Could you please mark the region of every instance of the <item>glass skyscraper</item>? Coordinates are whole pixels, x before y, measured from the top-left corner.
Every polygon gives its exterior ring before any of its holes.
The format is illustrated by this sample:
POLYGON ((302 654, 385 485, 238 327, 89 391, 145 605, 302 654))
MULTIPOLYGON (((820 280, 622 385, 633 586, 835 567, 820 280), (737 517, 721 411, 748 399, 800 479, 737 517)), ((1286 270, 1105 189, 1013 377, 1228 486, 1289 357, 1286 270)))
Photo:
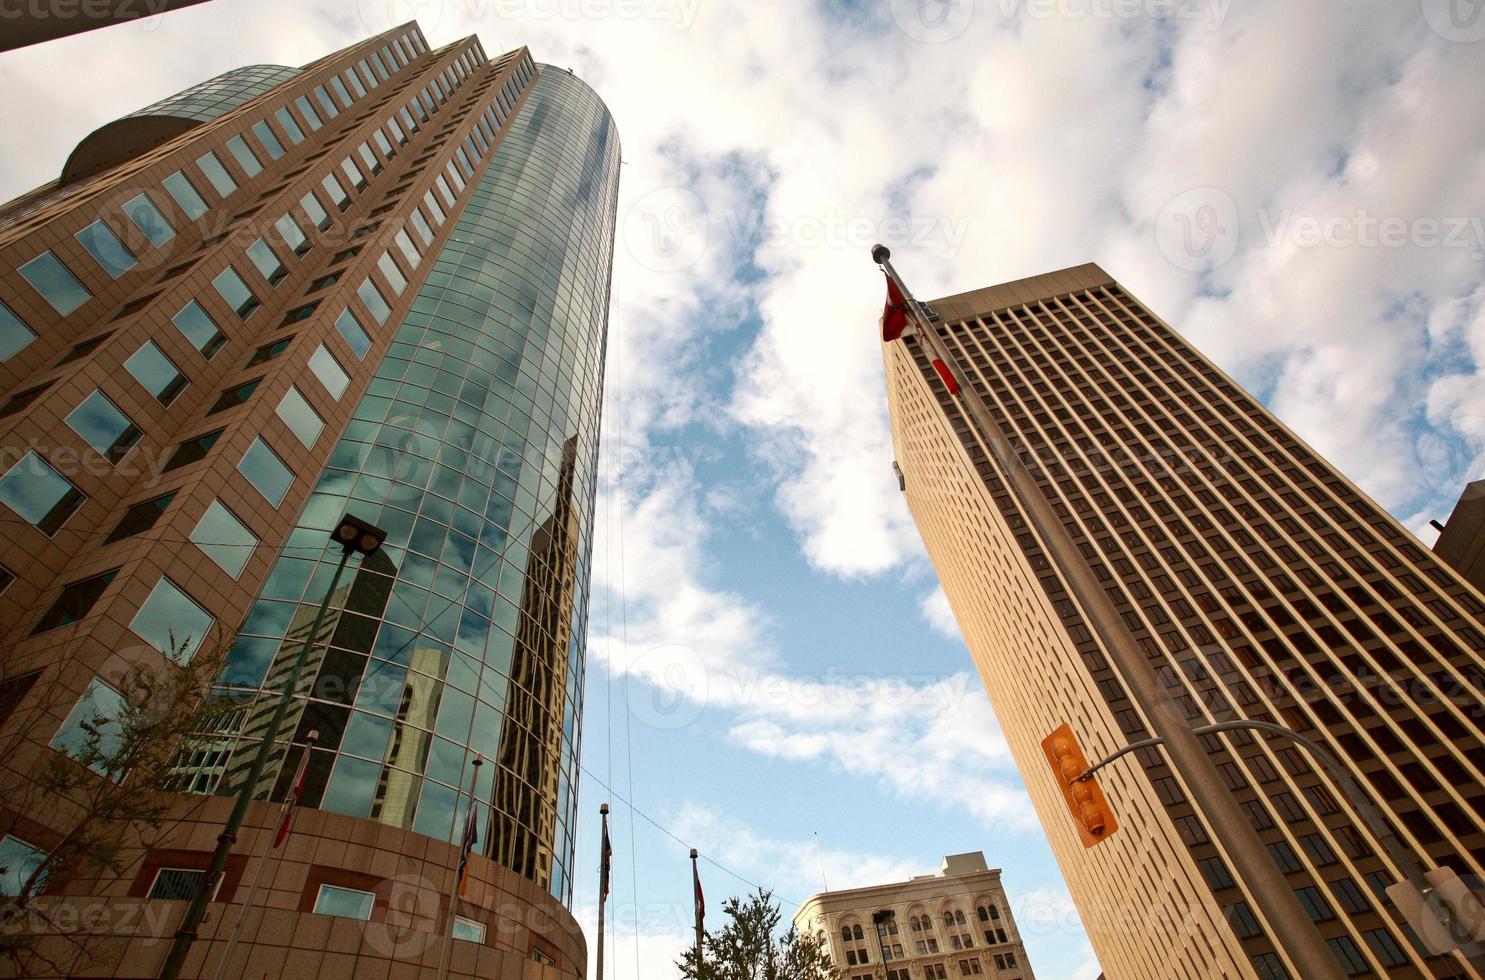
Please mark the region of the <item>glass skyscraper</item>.
MULTIPOLYGON (((130 902, 180 901, 197 892, 230 795, 240 788, 300 649, 311 641, 304 672, 202 933, 185 971, 210 971, 251 888, 261 879, 255 905, 294 915, 364 919, 356 950, 317 952, 354 958, 353 971, 420 959, 442 934, 480 945, 462 972, 521 977, 543 965, 573 977, 585 973, 586 943, 570 912, 591 540, 620 147, 615 123, 597 95, 570 71, 537 65, 524 47, 489 59, 473 36, 434 49, 407 23, 298 68, 258 64, 233 70, 102 126, 79 143, 56 179, 0 207, 0 630, 0 746, 20 781, 86 742, 87 725, 118 723, 130 668, 167 669, 209 652, 226 660, 210 694, 230 708, 171 770, 172 817, 110 867, 47 882, 105 910, 130 902), (340 555, 327 534, 346 513, 387 531, 385 546, 345 570, 317 635, 308 636, 340 555), (471 881, 455 906, 447 898, 476 770, 471 881), (291 837, 281 852, 265 848, 301 760, 306 770, 291 837)), ((0 802, 0 861, 23 872, 73 829, 60 809, 0 802)), ((234 970, 283 972, 285 949, 242 935, 234 970)), ((47 962, 76 972, 76 953, 60 947, 47 962)), ((98 935, 141 939, 138 928, 104 924, 98 935)), ((180 918, 143 916, 166 939, 180 918)), ((152 976, 159 963, 138 960, 120 972, 152 976)), ((137 957, 163 956, 165 943, 151 943, 137 957)))

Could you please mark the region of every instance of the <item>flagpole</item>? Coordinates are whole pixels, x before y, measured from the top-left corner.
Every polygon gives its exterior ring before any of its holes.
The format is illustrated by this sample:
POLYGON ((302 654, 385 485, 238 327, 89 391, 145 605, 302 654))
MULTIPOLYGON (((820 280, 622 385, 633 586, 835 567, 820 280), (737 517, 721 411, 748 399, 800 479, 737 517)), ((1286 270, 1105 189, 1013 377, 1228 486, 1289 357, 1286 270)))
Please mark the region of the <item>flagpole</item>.
MULTIPOLYGON (((248 911, 252 906, 265 868, 269 863, 269 857, 278 834, 278 826, 273 833, 265 833, 263 847, 259 855, 258 865, 248 893, 238 913, 228 945, 213 973, 213 980, 220 980, 224 977, 240 937, 248 911)), ((281 811, 280 824, 292 813, 293 806, 297 805, 298 796, 310 756, 310 751, 318 740, 318 731, 312 730, 306 735, 304 752, 286 794, 285 804, 281 811)))
MULTIPOLYGON (((460 861, 456 862, 453 885, 450 890, 447 916, 442 943, 440 963, 437 975, 438 980, 446 980, 449 972, 452 952, 452 935, 455 922, 455 909, 459 899, 463 875, 460 871, 468 859, 470 823, 475 819, 476 800, 475 795, 479 768, 484 762, 482 754, 477 754, 472 762, 473 770, 469 784, 469 809, 459 842, 460 861)), ((458 801, 456 796, 456 811, 458 801)))
POLYGON ((1305 980, 1340 980, 1337 961, 1268 855, 1262 842, 1219 777, 1202 743, 1162 693, 1152 666, 1026 465, 1022 461, 959 365, 946 340, 940 337, 890 262, 890 251, 880 243, 872 249, 872 257, 903 296, 905 311, 931 356, 942 360, 959 390, 957 394, 977 435, 991 453, 1000 474, 1097 639, 1123 680, 1125 689, 1156 736, 1164 740, 1169 762, 1208 824, 1220 850, 1224 851, 1284 955, 1305 980))
POLYGON ((602 836, 600 848, 600 890, 598 908, 596 980, 602 980, 604 969, 605 909, 609 882, 608 825, 609 805, 605 803, 600 806, 602 822, 602 836))
POLYGON ((695 920, 695 936, 696 980, 701 980, 703 967, 703 926, 704 908, 699 880, 698 857, 698 849, 692 848, 689 855, 693 865, 693 905, 695 920))

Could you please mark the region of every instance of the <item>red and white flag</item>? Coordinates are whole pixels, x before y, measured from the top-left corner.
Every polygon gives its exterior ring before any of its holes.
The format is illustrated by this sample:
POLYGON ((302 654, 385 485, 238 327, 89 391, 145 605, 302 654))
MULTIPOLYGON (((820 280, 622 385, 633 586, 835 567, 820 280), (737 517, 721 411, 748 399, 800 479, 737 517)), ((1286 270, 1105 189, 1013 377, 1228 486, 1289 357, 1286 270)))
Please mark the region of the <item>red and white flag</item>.
MULTIPOLYGON (((881 321, 883 342, 888 343, 898 340, 912 323, 909 314, 909 303, 913 301, 904 296, 891 276, 886 276, 887 290, 887 298, 881 321)), ((943 360, 939 358, 933 358, 931 363, 951 396, 960 391, 959 383, 943 360)))
POLYGON ((272 847, 276 850, 286 839, 289 834, 292 821, 297 802, 302 794, 306 780, 308 763, 311 755, 311 749, 317 740, 317 732, 311 731, 307 737, 306 744, 292 783, 284 799, 281 810, 281 818, 272 847))

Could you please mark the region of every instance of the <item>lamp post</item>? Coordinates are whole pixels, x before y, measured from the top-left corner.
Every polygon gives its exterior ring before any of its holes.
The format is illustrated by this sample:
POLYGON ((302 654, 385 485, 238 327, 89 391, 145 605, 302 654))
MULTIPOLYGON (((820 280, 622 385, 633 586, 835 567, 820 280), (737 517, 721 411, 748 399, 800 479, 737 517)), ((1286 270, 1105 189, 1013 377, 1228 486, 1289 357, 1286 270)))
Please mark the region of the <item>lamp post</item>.
POLYGON ((370 556, 380 548, 386 537, 386 532, 347 513, 331 534, 332 541, 342 547, 342 553, 335 572, 321 602, 312 625, 298 654, 247 775, 239 789, 233 809, 218 839, 210 864, 199 889, 193 898, 177 931, 160 973, 161 980, 175 980, 179 977, 215 889, 215 884, 222 876, 257 785, 266 765, 309 653, 321 627, 331 599, 352 553, 370 556))

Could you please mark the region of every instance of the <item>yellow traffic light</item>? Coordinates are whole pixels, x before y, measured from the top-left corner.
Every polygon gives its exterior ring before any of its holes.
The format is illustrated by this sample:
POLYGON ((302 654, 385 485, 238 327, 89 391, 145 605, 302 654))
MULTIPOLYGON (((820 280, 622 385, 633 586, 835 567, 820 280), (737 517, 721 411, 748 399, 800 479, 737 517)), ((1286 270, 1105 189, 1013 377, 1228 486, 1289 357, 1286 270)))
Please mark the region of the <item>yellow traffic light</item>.
POLYGON ((1117 822, 1102 790, 1094 779, 1079 780, 1080 776, 1088 770, 1089 764, 1069 725, 1064 724, 1043 740, 1042 746, 1058 785, 1068 805, 1085 847, 1091 847, 1112 835, 1118 828, 1117 822))

